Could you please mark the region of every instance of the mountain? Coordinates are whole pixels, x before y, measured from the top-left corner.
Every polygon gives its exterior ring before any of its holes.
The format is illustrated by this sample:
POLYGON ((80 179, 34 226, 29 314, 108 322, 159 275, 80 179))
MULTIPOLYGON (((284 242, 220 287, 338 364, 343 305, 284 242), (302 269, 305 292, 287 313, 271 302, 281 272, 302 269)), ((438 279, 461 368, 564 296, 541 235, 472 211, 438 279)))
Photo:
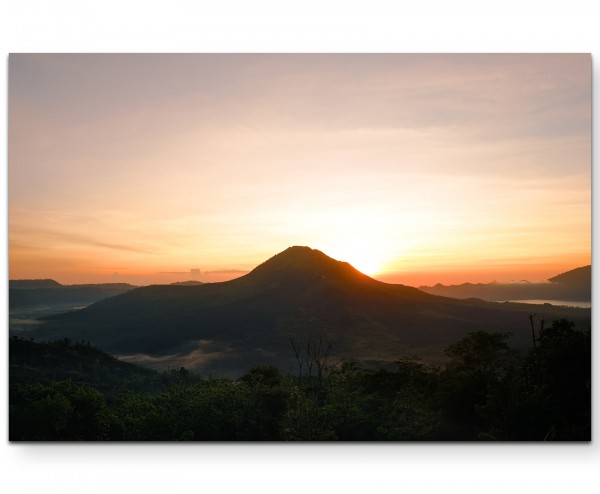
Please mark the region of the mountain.
POLYGON ((50 343, 42 343, 14 337, 9 339, 9 371, 11 384, 48 383, 56 381, 70 381, 94 386, 101 390, 114 392, 131 388, 138 390, 155 389, 158 380, 156 372, 146 368, 120 361, 109 355, 85 343, 72 342, 66 339, 50 343))
POLYGON ((564 273, 560 274, 549 279, 550 282, 559 284, 564 285, 574 285, 591 286, 591 282, 592 274, 591 265, 588 265, 574 269, 564 273))
POLYGON ((480 283, 476 284, 468 283, 447 286, 440 284, 432 286, 422 286, 418 289, 431 294, 456 298, 479 298, 489 301, 518 300, 556 300, 580 302, 591 302, 591 266, 589 265, 560 274, 549 279, 547 283, 530 283, 524 280, 517 283, 480 283))
POLYGON ((50 279, 22 279, 20 280, 9 280, 9 288, 14 289, 28 289, 51 288, 56 288, 64 286, 54 280, 50 279))
POLYGON ((11 310, 41 306, 66 306, 87 305, 108 297, 120 294, 133 289, 135 286, 124 283, 91 284, 71 285, 63 285, 53 280, 9 280, 9 309, 11 310))
POLYGON ((443 348, 473 330, 512 331, 517 345, 526 346, 531 339, 528 315, 534 310, 549 320, 565 317, 585 327, 589 326, 590 310, 545 306, 543 310, 522 304, 496 304, 475 300, 458 300, 432 295, 412 287, 380 282, 360 272, 349 264, 332 259, 320 251, 305 247, 290 247, 257 267, 245 276, 223 283, 208 283, 196 286, 158 285, 143 287, 98 302, 84 309, 49 317, 44 325, 32 332, 32 336, 47 340, 66 337, 85 340, 126 360, 155 366, 180 365, 205 372, 238 373, 260 364, 275 364, 287 372, 295 365, 290 339, 294 338, 303 349, 310 342, 332 342, 332 358, 351 358, 367 363, 392 362, 411 352, 433 361, 443 359, 443 348))

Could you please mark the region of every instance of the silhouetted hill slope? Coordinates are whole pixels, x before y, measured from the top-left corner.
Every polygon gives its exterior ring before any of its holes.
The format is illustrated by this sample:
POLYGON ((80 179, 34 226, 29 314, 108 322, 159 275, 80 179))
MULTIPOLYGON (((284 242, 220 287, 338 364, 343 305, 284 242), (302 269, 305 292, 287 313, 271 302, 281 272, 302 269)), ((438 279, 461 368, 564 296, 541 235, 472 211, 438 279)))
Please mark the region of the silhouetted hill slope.
POLYGON ((199 281, 193 280, 189 280, 187 281, 174 282, 170 284, 172 285, 193 286, 194 286, 202 284, 204 283, 199 281))
POLYGON ((99 283, 95 284, 84 284, 62 285, 68 288, 97 288, 101 290, 117 292, 122 292, 137 288, 137 285, 132 285, 128 283, 99 283))
POLYGON ((13 310, 18 308, 42 306, 87 305, 108 297, 120 294, 135 288, 135 286, 124 283, 90 284, 72 285, 62 285, 52 280, 9 280, 9 308, 13 310))
POLYGON ((9 375, 11 384, 38 383, 48 383, 65 380, 92 385, 103 391, 117 391, 123 389, 147 390, 157 388, 159 383, 159 377, 155 371, 139 366, 121 361, 87 344, 63 340, 50 343, 42 343, 24 340, 20 338, 10 338, 9 343, 9 375))
POLYGON ((591 301, 591 266, 585 266, 558 275, 549 279, 550 283, 531 283, 527 282, 511 283, 499 283, 477 284, 467 283, 447 286, 439 284, 432 286, 421 286, 420 289, 431 294, 456 298, 470 298, 475 297, 490 301, 539 299, 587 302, 591 301))
POLYGON ((574 269, 564 273, 560 274, 549 279, 550 282, 566 285, 571 285, 575 284, 580 285, 587 286, 591 285, 591 281, 592 275, 591 265, 588 265, 574 269))
MULTIPOLYGON (((382 283, 361 273, 347 263, 334 260, 319 251, 304 247, 291 247, 262 264, 246 275, 230 281, 192 286, 167 285, 143 287, 112 298, 103 300, 82 310, 48 318, 47 323, 35 333, 36 337, 50 339, 67 336, 76 339, 84 339, 114 353, 133 355, 145 354, 144 362, 164 363, 170 358, 188 355, 187 367, 216 371, 246 370, 258 364, 276 364, 285 370, 289 368, 293 355, 290 344, 292 337, 305 344, 310 335, 333 341, 335 356, 377 361, 392 361, 409 352, 439 356, 446 345, 474 330, 515 331, 517 343, 525 344, 530 340, 528 315, 533 309, 521 304, 492 304, 477 300, 462 301, 431 295, 412 287, 382 283)), ((547 319, 566 317, 584 325, 589 323, 589 311, 548 308, 547 319)))
POLYGON ((54 280, 50 279, 23 279, 21 280, 9 280, 9 288, 22 289, 54 288, 60 287, 64 286, 54 280))

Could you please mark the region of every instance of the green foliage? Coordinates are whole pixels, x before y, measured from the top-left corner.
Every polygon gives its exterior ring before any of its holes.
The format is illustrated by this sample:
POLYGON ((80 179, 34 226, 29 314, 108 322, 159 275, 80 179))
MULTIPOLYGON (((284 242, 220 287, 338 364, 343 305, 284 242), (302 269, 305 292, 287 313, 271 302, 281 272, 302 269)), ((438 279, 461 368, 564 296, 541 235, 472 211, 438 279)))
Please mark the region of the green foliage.
POLYGON ((575 330, 573 323, 563 319, 553 322, 551 327, 541 331, 536 351, 531 353, 525 365, 526 374, 529 378, 524 389, 524 393, 528 399, 530 413, 538 417, 535 429, 538 433, 537 438, 559 440, 589 440, 591 436, 591 335, 589 331, 585 332, 575 330))
POLYGON ((447 368, 454 372, 461 372, 482 380, 488 382, 499 379, 505 372, 510 359, 510 351, 507 344, 510 333, 490 333, 483 331, 472 332, 447 348, 446 354, 451 358, 447 368))
POLYGON ((441 388, 438 396, 439 404, 445 424, 445 439, 457 440, 462 439, 474 440, 479 438, 485 428, 484 412, 491 397, 503 386, 515 367, 518 366, 518 355, 508 347, 509 333, 492 333, 477 331, 469 334, 447 348, 446 352, 450 359, 441 380, 441 388))
POLYGON ((10 340, 9 432, 11 441, 138 440, 170 441, 325 440, 371 441, 381 440, 591 440, 591 333, 578 331, 569 321, 559 320, 540 332, 535 348, 522 357, 508 346, 508 334, 475 332, 447 347, 449 359, 446 369, 432 368, 413 356, 399 359, 394 369, 364 369, 351 360, 320 368, 323 372, 286 377, 274 366, 255 367, 239 379, 202 379, 183 368, 159 373, 118 361, 84 343, 65 341, 43 344, 21 340, 10 340))
POLYGON ((61 381, 46 385, 38 383, 21 386, 10 386, 9 418, 10 422, 10 440, 98 440, 109 439, 110 415, 104 397, 101 392, 92 387, 84 385, 77 385, 69 381, 61 381))
POLYGON ((553 322, 550 328, 542 329, 536 340, 536 347, 531 349, 524 358, 520 359, 506 345, 500 336, 473 334, 449 348, 449 353, 453 358, 446 372, 446 400, 442 405, 448 424, 454 425, 455 433, 449 438, 464 439, 511 440, 541 441, 546 440, 591 440, 591 346, 590 333, 576 330, 572 322, 562 319, 553 322))

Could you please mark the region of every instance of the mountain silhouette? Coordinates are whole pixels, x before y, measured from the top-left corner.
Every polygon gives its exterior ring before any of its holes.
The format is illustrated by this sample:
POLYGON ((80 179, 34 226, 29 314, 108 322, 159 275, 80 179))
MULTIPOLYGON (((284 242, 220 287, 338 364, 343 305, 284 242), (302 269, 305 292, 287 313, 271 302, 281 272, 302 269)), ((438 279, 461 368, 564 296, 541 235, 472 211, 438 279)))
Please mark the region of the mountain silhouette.
POLYGON ((64 286, 54 280, 50 279, 20 279, 18 280, 9 280, 9 288, 14 289, 30 289, 53 288, 58 288, 64 286))
POLYGON ((591 302, 591 291, 592 285, 591 274, 591 266, 589 265, 571 270, 552 277, 545 283, 533 283, 523 280, 517 283, 466 283, 459 285, 452 285, 446 286, 439 283, 433 286, 421 286, 420 289, 430 294, 458 298, 464 298, 475 297, 490 301, 535 299, 580 302, 591 302))
MULTIPOLYGON (((410 352, 434 360, 443 358, 443 348, 473 330, 513 331, 516 344, 526 345, 530 341, 529 314, 532 307, 522 304, 496 304, 474 299, 458 300, 432 295, 412 287, 380 282, 362 273, 347 263, 335 260, 318 250, 296 246, 279 253, 240 278, 220 283, 207 283, 195 286, 159 285, 138 288, 123 294, 100 301, 84 309, 49 317, 44 325, 36 330, 35 337, 47 340, 66 337, 87 340, 105 350, 148 364, 163 365, 176 362, 206 372, 240 373, 256 365, 273 364, 290 371, 293 361, 290 337, 305 345, 309 338, 320 338, 333 342, 333 357, 354 359, 369 363, 392 362, 410 352)), ((589 325, 590 310, 547 307, 543 310, 545 319, 566 317, 583 326, 589 325)))
POLYGON ((362 273, 346 262, 335 260, 318 250, 300 246, 293 246, 274 256, 257 267, 244 277, 247 280, 266 282, 283 283, 313 282, 321 280, 329 280, 336 283, 366 284, 380 283, 362 273))
POLYGON ((108 297, 114 296, 136 288, 135 286, 124 283, 85 284, 71 285, 63 285, 50 279, 42 280, 9 280, 9 310, 45 306, 62 306, 85 305, 93 303, 108 297))
POLYGON ((413 287, 383 283, 372 278, 359 271, 349 263, 335 260, 318 250, 307 247, 294 246, 287 249, 263 263, 246 275, 228 283, 232 286, 244 287, 247 291, 266 293, 281 303, 289 303, 293 304, 303 301, 315 301, 324 296, 331 302, 335 300, 355 301, 362 304, 371 299, 382 301, 391 297, 397 302, 413 300, 428 300, 432 297, 413 287))
POLYGON ((566 285, 578 285, 591 286, 591 281, 592 275, 591 265, 580 267, 558 275, 548 279, 549 281, 554 283, 558 283, 566 285))

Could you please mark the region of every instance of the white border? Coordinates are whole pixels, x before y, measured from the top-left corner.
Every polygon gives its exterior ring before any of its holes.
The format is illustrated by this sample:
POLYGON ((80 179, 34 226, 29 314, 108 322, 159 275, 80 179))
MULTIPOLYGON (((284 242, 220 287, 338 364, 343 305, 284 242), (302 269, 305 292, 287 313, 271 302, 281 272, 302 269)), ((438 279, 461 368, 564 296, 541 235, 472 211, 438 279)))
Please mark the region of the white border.
MULTIPOLYGON (((598 82, 598 11, 593 1, 573 0, 569 2, 509 0, 484 2, 480 0, 343 1, 307 0, 296 3, 271 0, 202 2, 184 0, 127 2, 123 0, 5 0, 0 7, 0 39, 3 57, 1 84, 6 95, 8 52, 423 52, 592 52, 595 58, 594 77, 598 82)), ((246 492, 322 492, 365 493, 385 491, 502 492, 512 491, 587 492, 600 482, 598 435, 592 445, 361 444, 331 445, 149 445, 12 445, 7 443, 7 357, 4 345, 0 365, 2 387, 0 464, 2 483, 12 492, 163 492, 167 491, 246 492)), ((3 240, 1 312, 6 323, 7 239, 3 240)), ((594 366, 594 418, 598 417, 598 362, 594 366)), ((2 197, 1 231, 7 232, 6 197, 2 197)), ((6 156, 6 117, 2 121, 2 156, 6 156)), ((1 190, 6 193, 6 172, 0 174, 1 190)), ((594 88, 594 115, 598 113, 598 90, 594 88)), ((0 98, 1 113, 6 116, 6 97, 0 98)), ((598 338, 594 338, 594 356, 598 358, 598 338)), ((593 183, 596 191, 599 179, 594 172, 593 183)), ((598 143, 598 129, 594 126, 594 142, 598 143)), ((599 245, 594 227, 594 246, 599 245)), ((594 289, 594 308, 598 297, 594 289)))

